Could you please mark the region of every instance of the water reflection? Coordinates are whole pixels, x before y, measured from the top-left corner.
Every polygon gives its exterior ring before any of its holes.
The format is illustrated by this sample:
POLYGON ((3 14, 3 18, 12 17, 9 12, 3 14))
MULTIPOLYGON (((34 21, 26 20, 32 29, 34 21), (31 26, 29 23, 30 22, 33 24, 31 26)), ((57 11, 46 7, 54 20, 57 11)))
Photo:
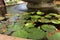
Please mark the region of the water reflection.
POLYGON ((28 10, 27 5, 26 3, 21 3, 21 4, 13 6, 7 8, 8 13, 19 13, 24 12, 28 10))
POLYGON ((26 11, 27 9, 27 4, 23 3, 22 4, 16 5, 15 9, 19 11, 26 11))
MULTIPOLYGON (((20 15, 27 11, 28 10, 27 5, 28 4, 23 3, 18 5, 7 7, 7 12, 11 14, 20 14, 20 15)), ((19 17, 16 16, 14 16, 8 19, 11 21, 17 21, 15 20, 19 17)))

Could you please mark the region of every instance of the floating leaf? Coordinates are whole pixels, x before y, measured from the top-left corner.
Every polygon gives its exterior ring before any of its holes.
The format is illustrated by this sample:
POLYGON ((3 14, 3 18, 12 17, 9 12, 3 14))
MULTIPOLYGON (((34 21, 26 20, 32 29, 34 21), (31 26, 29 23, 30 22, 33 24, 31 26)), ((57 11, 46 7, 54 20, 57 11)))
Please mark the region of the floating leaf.
POLYGON ((36 12, 30 12, 30 14, 34 14, 36 12))
POLYGON ((43 18, 37 21, 44 23, 49 23, 51 21, 49 19, 45 19, 43 18))
POLYGON ((33 27, 35 26, 31 23, 26 23, 25 26, 28 28, 33 27))
POLYGON ((49 13, 50 16, 57 16, 59 14, 53 13, 49 13))
POLYGON ((60 15, 56 15, 55 17, 60 18, 60 15))
POLYGON ((47 18, 51 18, 53 16, 47 15, 44 16, 47 18))
POLYGON ((60 24, 60 20, 51 20, 52 23, 56 24, 60 24))
POLYGON ((52 25, 44 24, 46 25, 42 25, 41 28, 46 31, 49 32, 55 32, 56 31, 56 27, 52 25))
POLYGON ((41 30, 37 28, 32 28, 26 31, 30 33, 29 34, 28 38, 37 40, 40 39, 44 38, 45 34, 44 31, 41 30))
POLYGON ((27 38, 28 34, 25 30, 19 30, 15 32, 11 35, 13 36, 23 38, 27 38))
POLYGON ((36 18, 37 19, 41 17, 42 16, 35 15, 30 17, 32 18, 36 18))
POLYGON ((60 32, 58 32, 52 35, 52 36, 47 39, 49 40, 60 40, 60 32))
POLYGON ((40 19, 41 17, 42 16, 35 15, 33 16, 31 16, 31 20, 37 21, 39 17, 40 19))
POLYGON ((5 34, 9 34, 14 31, 15 31, 14 28, 14 23, 13 23, 9 25, 8 24, 7 32, 6 30, 5 34))
POLYGON ((37 15, 43 15, 45 13, 38 11, 37 10, 37 15))

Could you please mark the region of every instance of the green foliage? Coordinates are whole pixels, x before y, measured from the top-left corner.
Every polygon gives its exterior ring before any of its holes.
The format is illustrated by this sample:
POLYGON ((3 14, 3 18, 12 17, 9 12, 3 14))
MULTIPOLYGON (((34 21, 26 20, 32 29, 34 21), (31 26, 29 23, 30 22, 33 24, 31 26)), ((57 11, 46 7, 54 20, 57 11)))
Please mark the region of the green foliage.
MULTIPOLYGON (((54 13, 46 14, 45 16, 44 13, 39 11, 35 13, 35 12, 26 13, 23 18, 24 18, 24 20, 27 20, 25 21, 26 23, 25 23, 25 26, 24 29, 25 29, 25 31, 27 31, 28 32, 28 38, 34 39, 34 40, 40 40, 43 39, 45 37, 45 39, 50 32, 55 32, 56 31, 56 27, 54 25, 50 25, 50 24, 48 25, 48 24, 43 24, 42 26, 40 24, 37 24, 39 21, 40 23, 50 23, 51 22, 51 23, 57 24, 57 23, 54 23, 54 21, 52 21, 53 19, 52 17, 54 17, 55 19, 58 14, 54 14, 54 13), (36 27, 38 28, 35 28, 35 25, 37 25, 36 27), (42 16, 43 14, 44 16, 42 16), (47 31, 45 32, 45 31, 47 31), (30 19, 29 19, 30 18, 30 19), (38 25, 39 25, 39 26, 38 25), (40 26, 41 26, 41 27, 40 26)), ((57 20, 57 19, 56 19, 57 20)), ((59 23, 58 23, 59 24, 59 23)))
POLYGON ((49 15, 45 15, 45 18, 51 18, 53 17, 49 15))
MULTIPOLYGON (((38 11, 36 12, 29 12, 24 14, 20 16, 19 14, 19 16, 20 20, 19 18, 19 22, 15 21, 10 24, 8 24, 8 26, 6 28, 6 32, 4 32, 4 34, 8 34, 9 35, 23 38, 27 38, 35 40, 42 40, 44 38, 48 38, 50 40, 55 40, 48 37, 50 36, 47 37, 47 36, 51 31, 52 33, 56 32, 56 28, 57 30, 56 26, 52 25, 55 24, 60 24, 60 16, 59 18, 60 15, 56 14, 57 13, 52 13, 46 14, 42 12, 38 11)), ((2 28, 1 26, 0 28, 2 28)), ((58 40, 58 39, 57 38, 57 40, 58 40)))
POLYGON ((30 28, 30 27, 34 27, 35 26, 31 23, 27 23, 26 22, 25 27, 30 28))
POLYGON ((49 13, 50 16, 57 16, 59 14, 53 13, 49 13))
POLYGON ((18 4, 21 0, 8 0, 10 1, 6 0, 4 0, 8 2, 4 2, 7 4, 10 5, 14 4, 18 4))
POLYGON ((49 38, 47 39, 49 40, 60 40, 60 32, 58 32, 54 34, 49 38))
POLYGON ((39 11, 37 11, 37 15, 44 15, 44 13, 39 11))
POLYGON ((30 17, 32 18, 31 19, 35 21, 37 21, 39 17, 40 18, 42 16, 35 15, 30 17))
POLYGON ((5 34, 11 34, 11 32, 12 32, 23 29, 23 26, 20 25, 20 23, 13 23, 9 25, 8 24, 7 32, 6 30, 5 34))
POLYGON ((35 39, 37 40, 40 39, 44 38, 45 34, 45 32, 39 29, 35 28, 30 28, 32 29, 28 29, 27 32, 29 32, 29 34, 28 38, 35 39))
POLYGON ((44 23, 47 23, 52 22, 48 19, 42 18, 37 21, 44 23))
POLYGON ((28 34, 25 30, 19 30, 15 31, 12 35, 13 36, 23 38, 27 38, 28 34))
POLYGON ((51 20, 52 23, 56 24, 60 24, 60 20, 51 20))
POLYGON ((52 25, 44 24, 46 25, 42 25, 41 28, 46 31, 49 32, 55 32, 56 31, 56 27, 52 25))

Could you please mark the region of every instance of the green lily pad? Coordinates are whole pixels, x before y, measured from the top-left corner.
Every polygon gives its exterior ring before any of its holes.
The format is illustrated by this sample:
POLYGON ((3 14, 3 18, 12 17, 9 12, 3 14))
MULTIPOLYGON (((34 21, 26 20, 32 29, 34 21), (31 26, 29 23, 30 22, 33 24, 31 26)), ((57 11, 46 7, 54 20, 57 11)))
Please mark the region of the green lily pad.
POLYGON ((40 29, 36 28, 30 28, 32 29, 28 29, 27 32, 29 32, 28 38, 37 40, 40 39, 44 38, 45 34, 45 32, 40 29))
POLYGON ((30 17, 32 18, 36 18, 37 19, 41 17, 42 16, 35 15, 30 17))
POLYGON ((50 16, 57 16, 59 14, 53 13, 49 13, 50 16))
POLYGON ((44 24, 46 25, 42 25, 41 28, 46 31, 49 32, 55 32, 56 31, 56 27, 52 25, 44 24))
POLYGON ((25 27, 30 28, 30 27, 34 27, 35 26, 31 23, 27 23, 26 22, 25 27))
POLYGON ((39 11, 37 11, 37 15, 44 15, 44 13, 39 11))
POLYGON ((60 20, 51 20, 52 23, 56 24, 60 24, 60 20))
POLYGON ((37 21, 39 17, 40 19, 41 17, 42 16, 35 15, 33 16, 31 16, 31 20, 37 21))
POLYGON ((49 40, 60 40, 60 32, 58 32, 54 34, 49 38, 47 39, 49 40))
POLYGON ((51 18, 53 16, 47 15, 44 16, 47 18, 51 18))
POLYGON ((19 30, 15 32, 11 35, 13 36, 23 38, 27 38, 28 34, 25 30, 19 30))
POLYGON ((60 18, 60 15, 56 15, 55 17, 60 18))
POLYGON ((38 21, 43 23, 47 23, 52 22, 48 19, 43 19, 45 18, 38 20, 38 21))

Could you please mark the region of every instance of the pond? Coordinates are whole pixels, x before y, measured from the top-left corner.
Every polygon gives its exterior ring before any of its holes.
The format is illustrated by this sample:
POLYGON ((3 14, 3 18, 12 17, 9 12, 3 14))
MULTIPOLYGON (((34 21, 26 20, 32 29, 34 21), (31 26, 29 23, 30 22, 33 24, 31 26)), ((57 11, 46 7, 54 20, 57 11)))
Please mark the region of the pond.
POLYGON ((23 3, 21 3, 21 4, 13 6, 7 7, 7 12, 10 13, 19 13, 27 11, 28 7, 27 9, 27 4, 23 3))
MULTIPOLYGON (((17 14, 20 14, 21 15, 28 10, 27 5, 28 4, 22 3, 21 4, 12 6, 8 6, 7 9, 7 13, 10 14, 15 14, 13 15, 17 14)), ((8 19, 11 21, 17 21, 15 20, 19 17, 16 16, 14 16, 8 19)))

